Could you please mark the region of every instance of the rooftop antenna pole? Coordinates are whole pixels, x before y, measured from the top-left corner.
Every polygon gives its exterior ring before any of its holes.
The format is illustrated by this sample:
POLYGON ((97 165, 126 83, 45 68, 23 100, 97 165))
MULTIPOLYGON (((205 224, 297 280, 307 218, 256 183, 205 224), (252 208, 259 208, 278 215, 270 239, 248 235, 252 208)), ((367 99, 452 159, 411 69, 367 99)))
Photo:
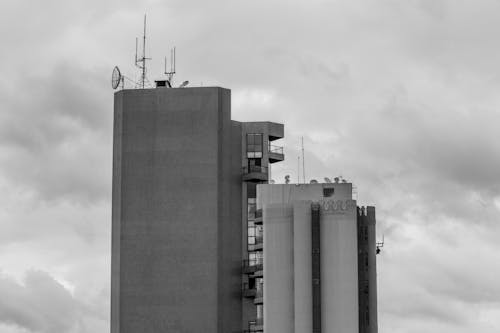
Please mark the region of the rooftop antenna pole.
POLYGON ((146 13, 144 16, 144 21, 143 40, 143 54, 142 63, 143 61, 142 70, 142 87, 144 90, 145 85, 146 69, 146 59, 145 55, 146 55, 145 51, 146 39, 146 13))
POLYGON ((304 148, 304 144, 303 137, 301 137, 302 151, 302 156, 303 172, 303 179, 304 183, 306 183, 305 168, 305 161, 304 148))
POLYGON ((298 156, 297 159, 297 184, 300 184, 300 156, 298 156))
POLYGON ((168 78, 168 82, 172 87, 173 83, 173 77, 176 72, 176 49, 175 47, 171 49, 170 62, 170 71, 167 72, 167 57, 165 57, 165 73, 163 74, 166 74, 168 78))
POLYGON ((146 55, 146 13, 144 16, 143 37, 143 50, 142 57, 139 59, 137 56, 138 44, 138 40, 136 37, 136 50, 135 63, 137 67, 141 69, 141 78, 139 82, 139 86, 141 86, 143 90, 144 89, 147 81, 146 72, 147 74, 146 61, 146 60, 150 60, 152 58, 147 58, 146 55))

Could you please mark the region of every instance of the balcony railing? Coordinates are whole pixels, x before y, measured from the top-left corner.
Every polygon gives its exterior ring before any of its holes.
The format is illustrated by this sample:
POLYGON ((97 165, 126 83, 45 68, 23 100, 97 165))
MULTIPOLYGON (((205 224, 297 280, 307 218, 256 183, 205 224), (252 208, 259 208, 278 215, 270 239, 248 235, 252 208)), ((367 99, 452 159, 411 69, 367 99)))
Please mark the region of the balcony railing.
POLYGON ((263 324, 263 318, 256 318, 255 320, 249 321, 249 328, 251 328, 257 326, 262 326, 263 324))
POLYGON ((262 244, 263 242, 263 237, 262 235, 258 235, 256 236, 255 237, 255 244, 262 244))
POLYGON ((259 166, 253 165, 255 166, 249 166, 243 167, 243 180, 246 181, 259 182, 268 180, 268 168, 265 166, 259 166))
POLYGON ((246 273, 253 273, 255 272, 263 269, 263 258, 257 258, 255 259, 251 259, 243 260, 243 272, 246 273))
POLYGON ((269 145, 269 153, 279 154, 283 155, 283 147, 281 146, 273 145, 269 145))
POLYGON ((284 160, 283 147, 279 146, 271 145, 269 145, 269 161, 270 163, 274 163, 279 162, 284 160))
POLYGON ((263 330, 263 318, 258 318, 254 320, 248 322, 248 329, 243 331, 245 333, 262 332, 263 330))
POLYGON ((262 209, 259 209, 255 211, 254 216, 254 224, 257 225, 261 225, 263 220, 262 219, 262 209))
POLYGON ((258 291, 257 290, 255 287, 253 288, 250 287, 248 283, 244 283, 243 286, 242 292, 244 297, 254 297, 256 296, 258 291))
POLYGON ((260 166, 255 165, 251 166, 247 166, 243 168, 244 173, 266 173, 267 175, 268 169, 268 168, 264 166, 260 166))

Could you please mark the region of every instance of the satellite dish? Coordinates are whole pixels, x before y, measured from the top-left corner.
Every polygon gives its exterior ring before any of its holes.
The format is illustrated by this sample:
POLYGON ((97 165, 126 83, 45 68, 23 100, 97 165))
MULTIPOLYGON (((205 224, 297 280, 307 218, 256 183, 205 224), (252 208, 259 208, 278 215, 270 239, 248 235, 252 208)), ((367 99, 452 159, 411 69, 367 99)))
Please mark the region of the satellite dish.
POLYGON ((119 69, 117 66, 115 66, 112 73, 112 87, 113 89, 117 89, 120 83, 121 81, 122 83, 123 78, 119 69))
POLYGON ((186 87, 189 83, 189 81, 185 81, 178 87, 181 88, 186 87))

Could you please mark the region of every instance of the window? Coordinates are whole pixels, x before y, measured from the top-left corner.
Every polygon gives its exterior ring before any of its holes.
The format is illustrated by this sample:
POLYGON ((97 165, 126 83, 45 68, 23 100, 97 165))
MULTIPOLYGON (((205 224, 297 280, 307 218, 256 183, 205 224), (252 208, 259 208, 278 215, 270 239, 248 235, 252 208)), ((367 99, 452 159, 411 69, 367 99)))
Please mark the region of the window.
POLYGON ((247 218, 248 220, 252 220, 255 219, 256 207, 256 198, 248 198, 247 209, 247 218))
POLYGON ((253 134, 249 133, 251 134, 247 134, 247 158, 262 158, 263 136, 262 134, 253 134))
POLYGON ((249 222, 248 225, 248 239, 247 241, 248 245, 255 245, 256 232, 255 227, 253 223, 254 222, 249 222))
POLYGON ((248 184, 247 182, 247 198, 256 198, 256 183, 249 182, 248 184))
POLYGON ((323 188, 323 196, 326 197, 331 197, 334 193, 334 188, 323 188))

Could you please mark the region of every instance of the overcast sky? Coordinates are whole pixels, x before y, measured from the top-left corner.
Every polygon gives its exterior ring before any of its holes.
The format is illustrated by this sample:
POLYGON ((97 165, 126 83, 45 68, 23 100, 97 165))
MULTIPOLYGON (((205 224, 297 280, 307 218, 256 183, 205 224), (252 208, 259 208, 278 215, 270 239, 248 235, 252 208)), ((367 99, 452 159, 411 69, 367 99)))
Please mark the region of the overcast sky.
POLYGON ((379 239, 385 234, 385 245, 378 259, 379 333, 422 333, 500 332, 500 139, 500 0, 424 0, 192 1, 2 0, 0 4, 1 57, 0 67, 0 333, 103 333, 109 331, 112 127, 113 90, 110 85, 111 70, 116 64, 132 79, 138 74, 133 65, 136 37, 141 35, 143 14, 148 13, 148 53, 151 57, 149 80, 161 78, 164 57, 172 46, 177 46, 177 83, 188 80, 194 85, 219 85, 231 89, 233 120, 270 120, 285 123, 285 162, 273 168, 273 178, 281 183, 287 173, 296 179, 300 137, 305 137, 306 179, 341 176, 357 185, 359 205, 376 205, 379 239))

